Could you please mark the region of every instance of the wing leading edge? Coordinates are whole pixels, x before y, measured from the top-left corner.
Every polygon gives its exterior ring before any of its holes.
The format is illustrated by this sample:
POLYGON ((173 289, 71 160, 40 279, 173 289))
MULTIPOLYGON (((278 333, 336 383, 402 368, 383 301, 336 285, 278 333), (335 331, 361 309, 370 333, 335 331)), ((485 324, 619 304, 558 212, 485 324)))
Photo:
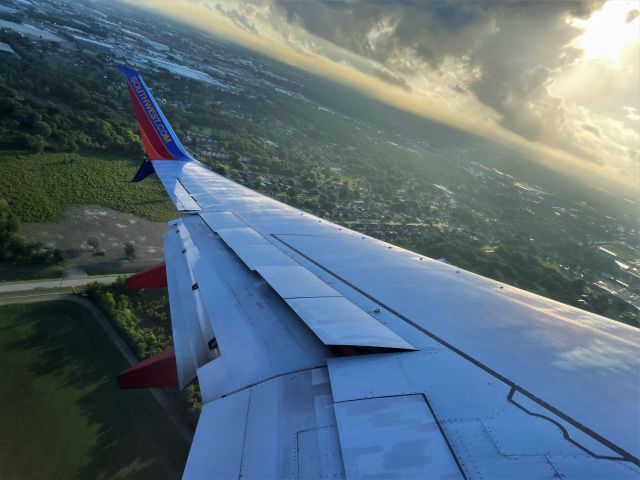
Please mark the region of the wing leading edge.
POLYGON ((183 217, 171 222, 165 240, 170 302, 180 385, 198 378, 204 404, 184 478, 357 478, 367 476, 403 478, 640 478, 640 359, 640 333, 635 329, 458 269, 354 232, 266 197, 210 171, 185 152, 137 71, 123 68, 151 165, 183 217))

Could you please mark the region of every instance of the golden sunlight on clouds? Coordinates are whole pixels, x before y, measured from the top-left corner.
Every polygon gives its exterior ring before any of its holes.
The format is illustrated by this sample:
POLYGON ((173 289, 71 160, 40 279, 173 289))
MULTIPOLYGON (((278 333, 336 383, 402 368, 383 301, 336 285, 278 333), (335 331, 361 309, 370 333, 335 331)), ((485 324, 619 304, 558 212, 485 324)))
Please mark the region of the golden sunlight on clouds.
MULTIPOLYGON (((594 95, 608 95, 603 89, 601 77, 609 72, 599 66, 606 62, 609 68, 624 68, 623 62, 629 59, 629 48, 637 44, 640 19, 633 11, 638 2, 610 1, 588 18, 571 20, 571 26, 584 31, 570 44, 584 53, 573 65, 550 79, 545 87, 554 97, 539 96, 563 102, 561 126, 572 133, 572 139, 580 143, 579 148, 565 149, 561 147, 564 134, 551 128, 536 139, 528 140, 501 122, 501 115, 459 85, 471 84, 479 73, 461 59, 447 57, 437 70, 423 68, 402 76, 395 86, 380 77, 395 73, 371 59, 365 58, 310 33, 300 26, 286 21, 273 5, 267 1, 252 5, 221 1, 197 2, 182 0, 159 3, 153 0, 125 0, 140 7, 146 8, 191 25, 216 36, 248 47, 273 58, 353 87, 374 98, 414 113, 520 148, 531 158, 588 180, 607 179, 628 187, 640 197, 640 137, 631 118, 640 118, 639 106, 634 103, 617 105, 615 111, 594 95), (243 28, 227 13, 231 10, 241 13, 252 22, 252 29, 243 28)), ((608 85, 612 88, 630 89, 639 69, 636 65, 627 72, 612 74, 608 85)), ((368 33, 367 41, 374 45, 380 36, 388 34, 389 26, 382 25, 368 33)), ((544 109, 537 111, 537 105, 529 103, 534 114, 544 117, 544 109)))
MULTIPOLYGON (((231 40, 286 63, 354 87, 375 98, 415 113, 427 116, 469 130, 476 130, 483 127, 478 125, 478 118, 474 116, 470 117, 468 113, 451 107, 449 103, 438 99, 441 95, 429 97, 415 95, 391 86, 387 83, 373 76, 365 74, 346 63, 332 60, 307 48, 296 48, 295 40, 290 38, 285 41, 280 33, 263 27, 259 37, 248 33, 238 27, 228 18, 215 9, 211 9, 200 3, 182 0, 177 2, 163 3, 162 13, 190 24, 226 40, 231 40)), ((136 5, 155 10, 158 4, 152 0, 135 1, 136 5)), ((303 32, 293 32, 302 37, 303 32)))

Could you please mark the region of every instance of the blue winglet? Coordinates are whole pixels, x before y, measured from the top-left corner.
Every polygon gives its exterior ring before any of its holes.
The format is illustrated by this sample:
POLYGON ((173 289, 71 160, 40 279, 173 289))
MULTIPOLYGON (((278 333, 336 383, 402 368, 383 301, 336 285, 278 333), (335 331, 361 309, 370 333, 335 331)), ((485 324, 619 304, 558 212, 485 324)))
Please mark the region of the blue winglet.
POLYGON ((146 160, 142 162, 142 163, 135 175, 131 181, 135 183, 135 182, 139 182, 143 180, 155 172, 153 165, 150 161, 146 160))

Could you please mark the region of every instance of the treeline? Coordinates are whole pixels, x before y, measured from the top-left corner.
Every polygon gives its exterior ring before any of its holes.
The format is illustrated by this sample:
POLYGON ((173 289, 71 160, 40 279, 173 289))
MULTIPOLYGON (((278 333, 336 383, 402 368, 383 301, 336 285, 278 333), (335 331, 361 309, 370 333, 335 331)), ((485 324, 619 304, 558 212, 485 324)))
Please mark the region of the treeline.
POLYGON ((14 214, 6 200, 0 198, 0 261, 21 265, 50 265, 64 263, 64 253, 61 249, 46 247, 42 242, 27 241, 22 234, 18 217, 14 214))
POLYGON ((144 359, 159 354, 172 345, 171 328, 168 305, 166 297, 148 291, 144 297, 141 293, 128 291, 124 285, 124 281, 121 277, 117 282, 110 286, 97 283, 90 283, 85 290, 89 299, 97 305, 107 314, 126 341, 140 359, 144 359))
POLYGON ((104 58, 84 56, 80 66, 63 60, 64 55, 47 55, 47 51, 62 48, 54 44, 40 43, 37 50, 26 38, 10 32, 0 32, 0 41, 9 42, 21 57, 3 56, 0 82, 0 148, 27 150, 34 152, 50 151, 55 152, 107 152, 112 154, 141 155, 141 144, 131 122, 131 113, 122 108, 126 104, 123 96, 126 91, 120 83, 116 89, 114 72, 106 72, 104 58))
MULTIPOLYGON (((124 340, 134 351, 139 359, 143 360, 158 354, 172 347, 171 325, 168 300, 166 291, 153 291, 149 290, 134 292, 127 290, 124 283, 124 278, 120 277, 113 285, 106 285, 94 282, 87 285, 85 291, 90 300, 100 308, 114 325, 124 340)), ((174 392, 179 405, 188 420, 195 426, 201 407, 201 400, 198 387, 190 384, 183 392, 174 392)))

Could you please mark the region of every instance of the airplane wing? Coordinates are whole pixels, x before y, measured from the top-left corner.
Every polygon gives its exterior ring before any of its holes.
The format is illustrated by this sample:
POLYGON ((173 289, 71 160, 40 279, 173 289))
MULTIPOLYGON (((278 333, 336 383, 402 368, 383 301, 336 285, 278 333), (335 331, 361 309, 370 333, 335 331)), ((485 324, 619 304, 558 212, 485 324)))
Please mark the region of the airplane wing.
POLYGON ((184 479, 245 478, 595 478, 640 478, 640 330, 465 271, 367 236, 268 198, 211 171, 185 151, 138 73, 123 66, 148 158, 140 175, 156 172, 181 215, 170 223, 163 240, 178 379, 181 387, 197 379, 202 393, 203 407, 184 473, 184 479))

